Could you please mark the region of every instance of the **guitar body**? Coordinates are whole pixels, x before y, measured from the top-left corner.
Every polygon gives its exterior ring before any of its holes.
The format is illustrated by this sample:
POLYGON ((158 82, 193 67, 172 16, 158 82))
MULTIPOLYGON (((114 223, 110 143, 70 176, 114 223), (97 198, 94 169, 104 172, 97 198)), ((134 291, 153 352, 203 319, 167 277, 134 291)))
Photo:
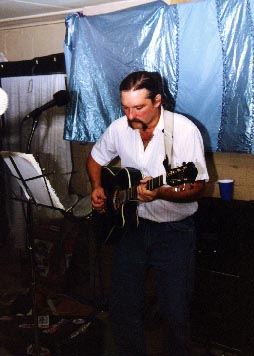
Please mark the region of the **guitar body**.
POLYGON ((121 228, 128 224, 137 226, 138 222, 137 207, 137 200, 131 198, 131 199, 121 196, 124 190, 125 194, 130 191, 135 197, 135 192, 132 191, 132 188, 138 186, 141 179, 142 179, 142 175, 140 171, 136 169, 132 168, 125 168, 121 169, 116 167, 103 167, 102 172, 102 186, 104 189, 107 197, 106 208, 106 213, 112 221, 113 225, 121 228))

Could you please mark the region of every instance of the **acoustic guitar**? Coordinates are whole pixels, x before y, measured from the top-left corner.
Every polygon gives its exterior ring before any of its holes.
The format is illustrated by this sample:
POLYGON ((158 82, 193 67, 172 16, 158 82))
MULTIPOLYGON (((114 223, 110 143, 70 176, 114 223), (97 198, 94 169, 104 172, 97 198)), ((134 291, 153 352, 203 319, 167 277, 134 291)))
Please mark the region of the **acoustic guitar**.
MULTIPOLYGON (((137 187, 140 183, 142 176, 141 172, 138 169, 126 167, 128 168, 106 167, 108 166, 102 168, 102 186, 107 197, 105 208, 106 214, 108 214, 110 219, 112 219, 114 226, 122 228, 127 224, 138 225, 138 221, 137 208, 138 204, 137 193, 137 187)), ((146 183, 146 188, 151 191, 164 185, 164 177, 168 185, 175 187, 187 183, 193 184, 196 178, 198 172, 193 162, 184 163, 181 167, 170 169, 166 174, 153 178, 146 183)))

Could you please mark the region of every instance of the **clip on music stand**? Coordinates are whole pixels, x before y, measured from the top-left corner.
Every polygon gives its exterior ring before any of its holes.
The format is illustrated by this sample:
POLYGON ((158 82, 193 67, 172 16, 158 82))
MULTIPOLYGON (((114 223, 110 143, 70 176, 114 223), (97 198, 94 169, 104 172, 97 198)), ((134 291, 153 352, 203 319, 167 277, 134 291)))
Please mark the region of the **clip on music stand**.
POLYGON ((46 179, 47 174, 43 174, 39 165, 32 154, 21 153, 19 152, 1 151, 0 154, 7 165, 12 175, 17 181, 19 185, 20 185, 25 196, 25 199, 21 197, 17 197, 16 194, 14 199, 23 202, 27 204, 26 215, 26 238, 27 248, 29 252, 31 265, 32 285, 32 297, 33 301, 32 305, 32 309, 34 321, 34 328, 35 348, 36 356, 40 355, 38 324, 38 317, 36 295, 36 284, 35 263, 34 246, 32 237, 33 231, 33 213, 32 209, 33 205, 46 207, 51 209, 58 210, 63 213, 66 213, 66 211, 56 194, 47 178, 46 179))

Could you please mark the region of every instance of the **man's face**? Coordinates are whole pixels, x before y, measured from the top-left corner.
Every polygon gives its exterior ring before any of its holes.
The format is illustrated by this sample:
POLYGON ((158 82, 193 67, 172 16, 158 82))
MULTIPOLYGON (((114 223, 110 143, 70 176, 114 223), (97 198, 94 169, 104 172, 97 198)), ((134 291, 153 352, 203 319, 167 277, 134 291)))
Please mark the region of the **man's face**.
POLYGON ((145 130, 150 127, 152 127, 156 125, 159 119, 160 115, 161 95, 159 94, 155 97, 154 101, 148 98, 148 93, 147 89, 142 89, 138 90, 121 91, 121 103, 125 114, 128 120, 129 126, 135 129, 141 129, 145 130))

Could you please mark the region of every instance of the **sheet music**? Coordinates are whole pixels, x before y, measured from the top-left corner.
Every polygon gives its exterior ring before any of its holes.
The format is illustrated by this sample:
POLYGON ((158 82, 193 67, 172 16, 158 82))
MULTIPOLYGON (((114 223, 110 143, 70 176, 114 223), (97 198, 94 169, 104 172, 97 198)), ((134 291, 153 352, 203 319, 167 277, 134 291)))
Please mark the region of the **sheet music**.
POLYGON ((28 154, 19 152, 1 151, 0 153, 11 172, 13 176, 17 178, 18 182, 22 188, 27 199, 30 199, 30 196, 25 186, 19 176, 11 160, 11 157, 16 165, 22 177, 29 189, 37 205, 38 204, 43 205, 64 210, 65 210, 56 193, 52 187, 49 181, 46 177, 39 177, 38 176, 43 175, 42 171, 38 163, 32 154, 28 154), (31 180, 26 180, 34 177, 38 178, 31 180))

